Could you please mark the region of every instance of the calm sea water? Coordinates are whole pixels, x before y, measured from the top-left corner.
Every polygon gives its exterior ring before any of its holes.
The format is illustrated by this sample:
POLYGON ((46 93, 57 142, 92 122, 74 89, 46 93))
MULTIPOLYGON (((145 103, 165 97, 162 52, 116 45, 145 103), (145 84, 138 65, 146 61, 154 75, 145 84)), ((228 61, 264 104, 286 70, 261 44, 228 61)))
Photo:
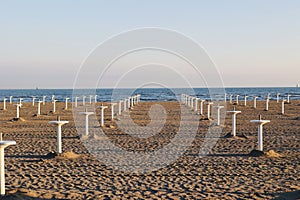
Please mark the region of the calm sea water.
MULTIPOLYGON (((111 89, 97 89, 96 92, 98 101, 106 102, 121 99, 127 97, 129 93, 133 95, 134 94, 141 94, 141 101, 176 101, 180 94, 191 94, 200 98, 208 100, 211 98, 208 88, 199 88, 189 89, 179 88, 175 89, 155 88, 146 88, 144 89, 131 90, 129 89, 119 89, 115 90, 111 89)), ((270 88, 226 88, 227 98, 228 100, 230 94, 234 94, 234 100, 236 94, 242 95, 240 97, 241 99, 243 95, 249 96, 248 100, 251 100, 253 96, 259 96, 258 100, 262 100, 266 98, 267 94, 270 93, 271 99, 276 99, 276 94, 280 92, 280 98, 285 97, 289 94, 291 95, 290 99, 300 99, 300 88, 292 87, 274 87, 270 88)), ((34 96, 41 99, 43 95, 47 96, 46 101, 51 101, 51 96, 55 94, 55 98, 59 101, 63 101, 67 97, 72 97, 73 93, 73 89, 39 89, 37 90, 0 90, 0 100, 3 101, 3 98, 13 96, 13 101, 16 102, 20 98, 24 98, 23 102, 28 102, 32 101, 32 97, 34 96)), ((87 101, 89 98, 88 93, 84 93, 87 97, 87 101)), ((94 95, 95 93, 91 92, 90 94, 94 95)), ((224 95, 221 96, 224 98, 224 95)))

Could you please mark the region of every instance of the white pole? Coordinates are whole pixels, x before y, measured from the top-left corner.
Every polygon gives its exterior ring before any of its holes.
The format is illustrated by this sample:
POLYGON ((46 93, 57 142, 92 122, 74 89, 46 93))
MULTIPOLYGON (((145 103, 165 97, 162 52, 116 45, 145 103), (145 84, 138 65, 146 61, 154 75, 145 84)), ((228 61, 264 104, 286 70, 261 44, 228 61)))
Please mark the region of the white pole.
POLYGON ((4 149, 2 146, 0 149, 0 162, 1 160, 0 165, 2 166, 0 166, 1 168, 0 173, 1 181, 0 179, 1 185, 1 196, 4 196, 5 194, 5 173, 4 158, 4 149))
POLYGON ((42 99, 43 105, 45 105, 45 102, 46 96, 43 96, 42 99))
POLYGON ((131 97, 128 97, 128 99, 127 106, 129 110, 130 108, 130 101, 131 97))
POLYGON ((254 103, 253 107, 256 108, 257 106, 257 98, 259 97, 254 96, 254 103))
POLYGON ((17 108, 16 119, 19 119, 20 117, 20 104, 17 104, 16 106, 17 108))
POLYGON ((247 106, 247 97, 249 97, 245 95, 244 98, 244 106, 247 106))
POLYGON ((138 98, 138 103, 140 103, 141 99, 141 95, 139 93, 138 98))
POLYGON ((75 106, 77 109, 78 105, 78 98, 80 98, 76 96, 75 99, 75 106))
POLYGON ((101 111, 101 125, 103 128, 104 124, 104 108, 102 108, 101 111))
POLYGON ((62 143, 61 134, 62 136, 61 131, 61 126, 63 125, 59 124, 57 126, 57 151, 60 155, 62 152, 62 143))
POLYGON ((53 102, 53 113, 57 112, 56 111, 56 101, 58 101, 54 99, 53 102))
POLYGON ((88 120, 90 114, 91 115, 95 113, 91 112, 88 112, 86 107, 85 112, 81 112, 78 114, 83 115, 85 115, 85 135, 88 135, 89 133, 89 118, 88 120))
POLYGON ((7 99, 5 97, 3 100, 3 110, 6 110, 6 103, 7 99))
POLYGON ((39 101, 38 102, 38 111, 37 115, 39 116, 41 113, 41 103, 43 102, 39 101))
POLYGON ((234 95, 230 94, 230 104, 232 104, 232 96, 234 95))
POLYGON ((234 138, 236 135, 236 114, 232 114, 232 131, 234 138))
POLYGON ((53 124, 57 126, 57 153, 60 154, 62 153, 62 133, 61 129, 62 125, 63 125, 65 124, 70 122, 66 121, 62 121, 60 120, 60 116, 58 116, 57 119, 57 121, 50 121, 49 124, 53 124))
POLYGON ((292 95, 287 95, 287 103, 290 103, 290 96, 292 95))
POLYGON ((280 113, 284 114, 285 112, 285 106, 284 108, 285 104, 284 106, 285 102, 285 100, 282 100, 282 112, 280 113))
POLYGON ((191 110, 193 110, 194 104, 193 106, 194 98, 195 97, 191 97, 191 110))
POLYGON ((94 100, 96 104, 97 102, 97 96, 99 95, 95 95, 95 99, 94 100))
POLYGON ((82 103, 84 107, 85 103, 86 96, 83 96, 83 98, 82 103))
POLYGON ((114 106, 117 104, 115 103, 111 103, 111 120, 114 120, 114 106))
POLYGON ((235 138, 236 134, 236 115, 242 112, 240 111, 236 111, 234 106, 234 109, 231 111, 227 111, 228 113, 232 113, 232 134, 235 138))
POLYGON ((207 118, 210 119, 211 113, 210 114, 211 109, 211 105, 214 104, 212 102, 208 102, 207 105, 207 118))
POLYGON ((90 106, 92 104, 92 100, 93 96, 91 95, 89 96, 89 100, 90 106))
POLYGON ((236 102, 237 106, 239 102, 239 98, 237 98, 241 95, 236 95, 236 102))
POLYGON ((220 108, 217 108, 217 126, 220 126, 220 108))
POLYGON ((124 99, 124 110, 123 110, 125 113, 126 109, 126 103, 127 99, 124 99))
POLYGON ((12 104, 12 100, 13 96, 10 96, 10 104, 12 104))
POLYGON ((68 108, 68 100, 71 98, 66 98, 65 101, 65 110, 69 109, 68 108))
POLYGON ((2 141, 2 133, 0 133, 1 137, 0 146, 0 185, 1 187, 0 192, 1 196, 4 196, 5 194, 5 170, 4 149, 9 146, 11 145, 15 145, 17 143, 14 141, 2 141))
POLYGON ((266 109, 264 110, 268 111, 269 109, 269 98, 267 98, 266 101, 266 109))
POLYGON ((250 122, 254 123, 258 123, 258 149, 259 151, 263 151, 263 125, 270 122, 270 120, 263 120, 261 119, 261 115, 259 115, 259 120, 251 120, 250 122))
POLYGON ((100 106, 101 110, 101 127, 105 126, 104 125, 104 109, 108 108, 106 107, 108 106, 100 106))
POLYGON ((214 107, 217 109, 217 126, 220 126, 220 109, 224 108, 224 106, 218 106, 220 105, 214 107))
POLYGON ((87 113, 85 116, 85 135, 88 135, 89 131, 89 116, 87 113))
POLYGON ((195 98, 195 106, 194 111, 197 112, 198 110, 198 104, 199 98, 195 98))
POLYGON ((279 103, 279 97, 280 93, 277 93, 277 103, 279 103))
POLYGON ((32 97, 32 106, 36 105, 35 104, 35 101, 36 97, 32 97))
POLYGON ((200 115, 203 115, 203 104, 205 100, 200 100, 200 115))
POLYGON ((118 110, 118 114, 121 115, 122 109, 122 102, 124 101, 120 100, 119 103, 118 110))
POLYGON ((227 100, 227 94, 225 92, 224 97, 224 101, 226 104, 227 100))
POLYGON ((258 149, 259 151, 263 151, 263 124, 259 124, 258 129, 258 149))

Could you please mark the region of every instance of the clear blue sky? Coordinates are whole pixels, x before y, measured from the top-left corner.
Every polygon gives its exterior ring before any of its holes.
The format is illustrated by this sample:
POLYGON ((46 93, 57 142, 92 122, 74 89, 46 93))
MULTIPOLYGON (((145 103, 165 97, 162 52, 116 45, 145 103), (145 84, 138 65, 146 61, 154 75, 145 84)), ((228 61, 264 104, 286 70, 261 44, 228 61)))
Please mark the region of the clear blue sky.
POLYGON ((225 86, 295 86, 300 80, 300 1, 296 0, 280 1, 273 0, 265 1, 258 0, 240 1, 177 1, 167 0, 161 1, 121 0, 117 1, 61 0, 36 1, 31 0, 21 1, 12 0, 6 1, 0 0, 0 65, 1 69, 0 78, 0 88, 34 88, 38 86, 42 88, 72 88, 74 79, 80 64, 93 48, 111 36, 123 31, 141 27, 159 27, 173 29, 193 38, 205 48, 217 65, 222 76, 225 86))

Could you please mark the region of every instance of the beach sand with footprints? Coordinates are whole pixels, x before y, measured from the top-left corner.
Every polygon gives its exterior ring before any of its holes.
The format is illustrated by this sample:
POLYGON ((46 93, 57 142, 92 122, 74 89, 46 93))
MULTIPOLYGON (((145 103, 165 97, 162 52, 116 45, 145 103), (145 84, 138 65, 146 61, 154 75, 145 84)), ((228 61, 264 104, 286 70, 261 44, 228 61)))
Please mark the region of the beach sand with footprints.
MULTIPOLYGON (((269 111, 265 111, 265 101, 258 101, 256 109, 252 108, 253 102, 249 101, 247 107, 240 105, 235 105, 235 109, 243 112, 237 115, 237 137, 227 137, 231 130, 231 114, 227 114, 223 130, 215 145, 206 156, 199 155, 199 151, 202 147, 208 128, 212 125, 210 121, 204 120, 205 116, 195 115, 199 123, 198 131, 192 143, 181 157, 169 165, 155 171, 140 174, 119 171, 113 166, 105 165, 105 158, 99 160, 88 152, 78 135, 74 122, 70 104, 70 110, 64 110, 65 102, 57 102, 57 113, 51 113, 52 103, 47 103, 42 107, 41 116, 36 117, 37 105, 33 107, 31 103, 24 103, 20 115, 23 120, 12 121, 16 114, 16 107, 8 103, 7 110, 0 110, 0 130, 3 134, 3 140, 14 140, 18 144, 5 148, 6 190, 7 195, 0 199, 125 199, 129 198, 136 199, 276 199, 295 199, 300 198, 300 101, 293 100, 291 104, 285 104, 285 114, 281 115, 281 104, 270 100, 269 111), (248 154, 257 147, 257 124, 250 123, 250 120, 257 119, 259 114, 270 122, 264 126, 264 149, 265 155, 257 157, 248 154), (70 122, 62 127, 63 135, 63 154, 57 156, 52 152, 56 152, 56 127, 47 123, 56 119, 57 115, 70 122)), ((133 137, 118 129, 117 122, 110 122, 110 108, 105 110, 105 125, 103 129, 108 138, 92 136, 98 140, 109 140, 115 145, 127 151, 138 152, 148 152, 160 149, 172 141, 179 129, 180 123, 180 105, 176 102, 141 102, 129 113, 134 122, 140 126, 145 126, 151 122, 148 111, 152 105, 159 104, 164 107, 167 114, 165 124, 160 132, 148 138, 133 137)), ((232 110, 233 105, 227 102, 227 110, 232 110)), ((191 112, 186 106, 183 115, 191 112)), ((186 122, 195 127, 195 120, 186 122)), ((176 147, 170 153, 176 153, 176 147)), ((101 112, 97 110, 98 118, 101 112)), ((167 154, 163 159, 169 159, 167 154)), ((204 106, 204 114, 207 112, 204 106)))

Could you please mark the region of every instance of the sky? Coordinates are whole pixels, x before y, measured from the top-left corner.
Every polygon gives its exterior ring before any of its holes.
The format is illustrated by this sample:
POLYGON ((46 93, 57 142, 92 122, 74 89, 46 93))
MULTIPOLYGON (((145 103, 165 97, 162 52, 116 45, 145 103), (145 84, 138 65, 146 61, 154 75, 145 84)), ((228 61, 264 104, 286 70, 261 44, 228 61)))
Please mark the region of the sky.
MULTIPOLYGON (((144 1, 136 0, 112 0, 108 1, 100 0, 52 0, 44 1, 32 0, 20 1, 12 0, 8 1, 0 0, 0 89, 62 88, 73 88, 76 75, 81 65, 93 50, 100 44, 113 36, 125 31, 146 27, 158 27, 177 31, 193 39, 203 47, 217 67, 225 87, 294 87, 300 80, 300 1, 296 0, 281 1, 273 0, 219 1, 215 0, 209 1, 190 0, 186 1, 163 0, 144 1)), ((173 76, 169 79, 175 84, 169 86, 180 87, 173 76)), ((161 70, 161 76, 168 77, 168 71, 161 70)), ((111 79, 119 78, 112 75, 111 79)), ((106 87, 114 86, 107 83, 106 87)))

